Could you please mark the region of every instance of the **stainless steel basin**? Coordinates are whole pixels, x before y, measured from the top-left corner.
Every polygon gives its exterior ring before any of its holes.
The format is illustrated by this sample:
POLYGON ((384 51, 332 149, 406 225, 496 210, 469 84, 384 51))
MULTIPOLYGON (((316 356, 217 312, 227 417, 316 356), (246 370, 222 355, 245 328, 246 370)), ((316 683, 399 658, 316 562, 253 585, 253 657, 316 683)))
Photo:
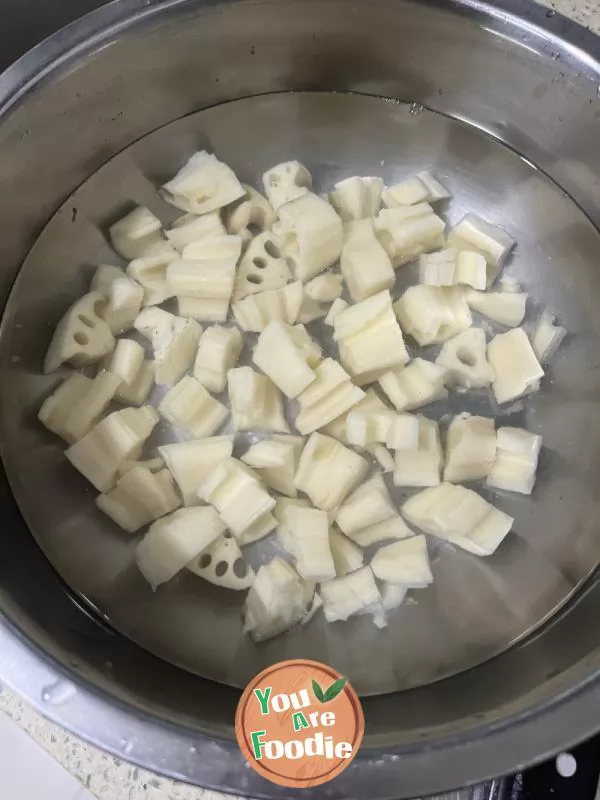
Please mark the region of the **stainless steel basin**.
POLYGON ((231 732, 239 687, 267 663, 299 655, 319 658, 344 671, 363 694, 367 733, 361 754, 346 772, 314 796, 396 798, 443 790, 513 771, 600 729, 594 710, 600 641, 595 623, 600 606, 596 569, 600 555, 598 477, 600 444, 599 199, 600 44, 577 26, 530 4, 392 0, 268 0, 137 2, 118 1, 84 18, 40 45, 0 77, 0 180, 3 227, 0 284, 4 313, 0 335, 0 444, 3 458, 0 607, 6 621, 0 637, 0 676, 66 726, 129 759, 201 785, 259 796, 288 796, 244 767, 231 732), (515 532, 493 558, 483 561, 442 548, 434 554, 435 585, 395 616, 382 634, 361 618, 341 627, 318 623, 257 648, 241 635, 240 602, 189 576, 152 595, 132 566, 133 541, 124 537, 94 511, 93 495, 62 459, 62 446, 37 425, 34 412, 54 383, 39 370, 49 333, 65 306, 85 289, 93 264, 116 260, 104 237, 109 223, 131 203, 142 202, 166 215, 154 188, 199 146, 215 150, 249 182, 256 182, 264 168, 287 156, 305 161, 323 187, 346 174, 381 174, 388 182, 421 166, 433 166, 455 192, 448 220, 474 209, 513 233, 520 245, 508 269, 535 298, 529 320, 545 305, 559 315, 571 335, 538 397, 508 410, 506 418, 543 433, 545 446, 535 500, 499 498, 498 503, 516 517, 515 532))

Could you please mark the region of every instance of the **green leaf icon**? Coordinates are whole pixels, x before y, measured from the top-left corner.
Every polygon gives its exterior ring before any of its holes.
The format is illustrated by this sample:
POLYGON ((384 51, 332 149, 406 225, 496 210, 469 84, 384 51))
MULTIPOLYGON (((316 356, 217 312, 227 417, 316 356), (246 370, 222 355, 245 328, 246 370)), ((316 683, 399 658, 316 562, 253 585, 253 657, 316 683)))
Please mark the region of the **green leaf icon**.
POLYGON ((320 686, 317 681, 313 679, 312 682, 312 686, 313 692, 318 701, 322 703, 326 702, 324 694, 320 686))
POLYGON ((347 681, 347 677, 342 677, 330 685, 324 694, 324 702, 328 702, 338 696, 343 689, 347 681))

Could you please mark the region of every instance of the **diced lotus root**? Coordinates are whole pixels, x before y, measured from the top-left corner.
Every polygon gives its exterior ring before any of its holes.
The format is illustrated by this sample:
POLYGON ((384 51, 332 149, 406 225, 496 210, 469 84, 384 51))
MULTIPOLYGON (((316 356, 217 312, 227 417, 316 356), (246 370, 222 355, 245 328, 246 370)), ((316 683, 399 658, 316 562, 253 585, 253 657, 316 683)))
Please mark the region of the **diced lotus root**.
POLYGON ((251 241, 239 264, 233 298, 235 302, 249 295, 283 287, 292 277, 290 269, 281 253, 277 237, 268 231, 259 235, 251 241))
POLYGON ((249 242, 252 238, 251 226, 258 228, 262 232, 270 230, 276 216, 272 206, 264 196, 248 185, 241 184, 246 191, 246 195, 227 208, 225 214, 226 228, 229 233, 241 235, 245 242, 249 242))
POLYGON ((188 570, 215 585, 229 589, 241 591, 249 588, 253 582, 255 573, 243 558, 240 548, 236 540, 229 532, 225 532, 204 550, 191 562, 187 566, 188 570))
POLYGON ((71 306, 61 319, 56 328, 44 361, 44 373, 48 374, 57 370, 63 363, 68 362, 71 366, 80 367, 98 361, 114 348, 115 340, 109 326, 101 317, 108 302, 100 292, 93 291, 84 295, 71 306))

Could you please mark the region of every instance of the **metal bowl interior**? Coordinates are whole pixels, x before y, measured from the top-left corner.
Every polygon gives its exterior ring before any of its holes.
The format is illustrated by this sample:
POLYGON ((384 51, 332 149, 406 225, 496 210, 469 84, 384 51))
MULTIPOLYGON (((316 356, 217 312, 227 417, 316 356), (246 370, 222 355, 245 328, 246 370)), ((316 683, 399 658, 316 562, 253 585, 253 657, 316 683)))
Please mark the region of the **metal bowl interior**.
MULTIPOLYGON (((595 578, 573 597, 599 561, 596 473, 600 439, 597 300, 600 280, 596 265, 600 163, 594 144, 600 101, 596 41, 556 18, 521 20, 479 4, 384 2, 365 3, 246 0, 231 4, 165 3, 143 9, 117 3, 54 40, 55 53, 81 45, 49 68, 44 78, 22 86, 47 51, 34 52, 2 77, 0 88, 5 104, 0 135, 2 203, 6 225, 0 286, 5 301, 24 257, 31 250, 6 305, 0 340, 0 427, 3 463, 21 514, 4 479, 4 558, 0 566, 0 609, 35 646, 95 688, 158 721, 222 740, 229 759, 236 691, 211 681, 239 686, 266 663, 297 655, 318 657, 342 669, 366 695, 404 688, 405 692, 366 698, 367 738, 352 778, 331 785, 340 796, 385 796, 431 792, 508 771, 588 733, 585 715, 554 734, 530 733, 539 713, 595 674, 599 644, 592 622, 599 603, 595 578), (509 419, 544 433, 545 450, 535 502, 501 498, 500 503, 517 518, 516 533, 492 560, 482 562, 448 551, 438 553, 435 588, 394 618, 387 634, 375 636, 363 619, 338 632, 315 626, 259 649, 239 639, 239 603, 203 589, 191 576, 153 597, 131 570, 131 544, 93 513, 93 496, 63 463, 60 446, 35 425, 35 410, 53 383, 40 375, 41 357, 52 326, 66 305, 83 290, 93 263, 111 257, 104 238, 107 223, 130 203, 144 201, 159 210, 153 188, 199 146, 214 149, 252 183, 266 166, 286 156, 304 159, 323 187, 345 174, 381 174, 388 181, 422 165, 433 166, 451 185, 457 198, 449 211, 451 222, 467 209, 482 212, 514 233, 521 246, 508 269, 538 301, 558 314, 572 336, 547 376, 548 387, 509 419), (387 756, 383 769, 369 773, 364 764, 387 756), (567 601, 568 605, 533 635, 525 636, 567 601), (115 627, 86 609, 86 597, 115 627), (497 746, 506 729, 511 731, 511 746, 497 746), (52 569, 26 528, 30 529, 57 571, 52 569), (428 110, 410 114, 410 103, 423 104, 428 110), (398 779, 398 763, 412 774, 398 779)), ((213 786, 207 767, 184 761, 173 747, 160 770, 213 786)), ((269 794, 274 788, 244 784, 232 767, 219 788, 269 794)), ((142 745, 131 757, 153 764, 142 745)))

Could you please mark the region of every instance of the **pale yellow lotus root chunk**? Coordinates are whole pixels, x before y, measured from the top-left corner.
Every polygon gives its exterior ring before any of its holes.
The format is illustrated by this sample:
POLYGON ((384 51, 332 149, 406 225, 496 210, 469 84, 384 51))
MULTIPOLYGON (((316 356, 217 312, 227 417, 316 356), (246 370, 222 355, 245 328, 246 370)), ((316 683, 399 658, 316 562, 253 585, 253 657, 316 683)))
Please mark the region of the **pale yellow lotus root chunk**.
POLYGON ((136 466, 126 472, 109 492, 101 494, 96 498, 96 505, 118 525, 125 530, 132 533, 151 522, 173 511, 182 504, 174 486, 172 476, 167 468, 155 473, 144 467, 136 466))
POLYGON ((509 327, 518 327, 525 317, 527 298, 529 296, 525 293, 505 292, 481 292, 470 290, 465 295, 469 307, 486 317, 509 327))
POLYGON ((158 405, 158 413, 169 422, 185 431, 195 438, 211 437, 224 423, 229 413, 226 407, 218 401, 192 376, 185 376, 166 393, 158 405))
POLYGON ((492 385, 493 391, 497 402, 502 404, 539 390, 540 382, 544 372, 535 355, 525 331, 521 328, 515 328, 505 333, 496 335, 488 345, 488 360, 495 374, 495 378, 492 385))
MULTIPOLYGON (((198 491, 199 498, 214 507, 226 525, 236 537, 240 544, 250 543, 247 536, 247 531, 258 522, 266 519, 272 524, 271 531, 277 523, 271 512, 277 502, 263 487, 255 472, 236 459, 229 458, 220 462, 202 483, 198 491)), ((261 529, 261 536, 265 535, 270 531, 261 529)))
POLYGON ((339 417, 324 427, 323 433, 333 437, 345 444, 350 444, 347 435, 347 420, 351 411, 360 412, 386 412, 390 410, 375 392, 373 388, 368 388, 365 393, 365 396, 349 411, 339 417))
POLYGON ((282 288, 263 291, 258 294, 252 294, 237 302, 233 302, 232 309, 237 324, 243 331, 260 333, 272 321, 279 320, 289 325, 294 325, 298 319, 304 298, 303 285, 299 280, 288 284, 282 288))
POLYGON ((269 202, 276 212, 282 205, 308 193, 312 187, 312 178, 310 173, 299 161, 290 161, 277 164, 263 174, 263 185, 269 202))
POLYGON ((115 340, 109 326, 102 317, 108 301, 101 292, 92 291, 79 298, 63 315, 55 330, 44 360, 43 370, 46 374, 54 372, 65 362, 74 367, 81 367, 98 361, 114 349, 115 340))
POLYGON ((337 578, 321 585, 320 590, 325 617, 328 622, 343 621, 356 614, 371 613, 377 614, 381 607, 381 597, 371 569, 368 565, 344 576, 337 578))
POLYGON ((482 479, 488 477, 496 456, 496 433, 493 419, 479 416, 473 416, 467 413, 463 413, 453 418, 449 426, 446 438, 446 453, 444 473, 444 481, 458 483, 482 479))
POLYGON ((487 345, 485 333, 481 328, 471 327, 444 343, 435 363, 446 370, 446 383, 462 386, 467 389, 489 386, 495 378, 495 374, 487 359, 487 345))
POLYGON ((326 425, 339 417, 361 401, 366 394, 353 384, 349 375, 334 359, 326 358, 313 370, 316 378, 297 398, 300 409, 295 421, 295 426, 301 434, 308 434, 326 425))
POLYGON ((405 364, 409 358, 400 328, 393 312, 390 294, 385 290, 365 300, 349 307, 336 316, 334 323, 334 338, 338 345, 342 364, 359 386, 373 381, 389 370, 405 364))
POLYGON ((557 351, 567 334, 566 329, 556 324, 555 316, 546 311, 541 314, 531 339, 533 351, 541 364, 547 363, 557 351))
POLYGON ((398 268, 424 253, 444 246, 445 222, 435 214, 431 206, 426 203, 421 203, 409 207, 383 208, 374 220, 374 228, 378 239, 386 251, 394 267, 398 268))
POLYGON ((170 580, 221 535, 225 529, 225 525, 213 508, 206 507, 181 508, 154 522, 136 549, 136 561, 141 573, 150 584, 153 590, 159 585, 170 580))
POLYGON ((512 528, 513 518, 494 507, 473 491, 455 484, 444 483, 437 487, 426 489, 407 500, 402 508, 402 514, 411 523, 425 532, 447 540, 468 551, 481 556, 491 555, 497 548, 512 528))
POLYGON ((282 395, 276 385, 267 377, 258 373, 250 367, 239 367, 228 371, 227 377, 229 398, 234 423, 237 431, 242 431, 258 429, 285 433, 290 431, 284 415, 282 395))
POLYGON ((198 489, 205 479, 220 462, 232 455, 233 447, 233 436, 217 436, 202 439, 165 445, 158 448, 162 463, 166 464, 179 487, 185 506, 199 505, 198 489))
POLYGON ((246 194, 225 209, 224 213, 226 226, 229 233, 240 235, 246 241, 251 241, 253 236, 253 229, 258 229, 259 233, 270 230, 276 218, 275 211, 267 199, 249 185, 242 184, 246 194))
POLYGON ((204 151, 199 151, 194 154, 169 182, 162 187, 161 193, 165 200, 185 212, 196 214, 204 214, 221 208, 244 196, 245 191, 232 169, 217 159, 215 155, 204 151))
POLYGON ((294 568, 280 557, 276 557, 258 569, 254 582, 249 590, 244 608, 244 628, 256 642, 264 641, 286 631, 303 620, 306 615, 314 596, 314 583, 304 581, 294 568))
POLYGON ((292 327, 278 320, 269 323, 260 334, 253 353, 253 361, 289 399, 293 399, 317 379, 314 370, 321 358, 321 348, 310 336, 302 325, 292 327))
POLYGON ((143 310, 135 321, 134 326, 151 344, 154 352, 154 376, 157 383, 171 385, 177 382, 190 367, 196 354, 202 329, 196 321, 182 318, 158 308, 152 307, 143 310))
POLYGON ((451 194, 434 176, 430 171, 423 171, 402 181, 384 189, 382 195, 383 204, 388 208, 392 208, 415 205, 421 203, 430 203, 451 198, 451 194))
POLYGON ((501 266, 510 252, 516 244, 514 239, 501 229, 491 224, 474 214, 467 214, 450 232, 448 236, 448 245, 459 250, 475 251, 481 253, 486 259, 488 266, 487 283, 488 287, 493 282, 501 266))
POLYGON ((320 582, 330 580, 336 577, 336 571, 329 541, 329 522, 327 513, 321 510, 294 504, 287 504, 280 523, 286 528, 286 539, 291 554, 295 558, 297 571, 305 580, 320 582))
POLYGON ((414 410, 428 404, 447 397, 448 393, 444 386, 447 379, 447 370, 441 366, 420 358, 416 358, 406 367, 387 372, 379 378, 379 385, 396 410, 400 412, 414 410))
POLYGON ((376 237, 371 218, 348 224, 344 228, 345 238, 340 260, 342 274, 347 285, 351 298, 356 302, 364 300, 381 291, 393 288, 395 281, 395 275, 394 268, 387 253, 376 237))
POLYGON ((149 405, 137 409, 127 408, 110 414, 99 422, 82 438, 65 451, 66 458, 100 491, 105 492, 113 486, 119 469, 124 462, 136 457, 139 450, 151 433, 159 419, 157 412, 149 405))
POLYGON ((337 577, 342 577, 361 568, 364 564, 364 554, 362 548, 352 541, 333 526, 329 530, 329 542, 337 577))
POLYGON ((497 450, 495 460, 487 477, 487 484, 494 488, 530 495, 535 484, 539 454, 543 437, 520 428, 505 426, 498 429, 497 434, 497 450))
POLYGON ((375 576, 381 580, 415 589, 423 588, 434 582, 428 555, 426 540, 423 535, 409 537, 402 541, 393 543, 380 548, 374 556, 371 562, 371 567, 375 576))
POLYGON ((109 230, 109 236, 112 244, 117 253, 125 259, 130 260, 145 256, 161 248, 164 243, 161 230, 162 226, 160 221, 148 208, 139 206, 135 208, 130 212, 111 226, 109 230))
POLYGON ((194 377, 208 390, 215 393, 224 392, 227 382, 227 372, 236 365, 243 346, 242 336, 236 328, 216 325, 209 327, 201 334, 193 372, 194 377))
POLYGON ((278 210, 278 218, 273 227, 273 233, 279 238, 284 255, 294 262, 295 278, 305 282, 335 263, 340 258, 343 242, 343 225, 341 219, 327 201, 312 193, 307 193, 281 206, 278 210))
POLYGON ((393 306, 404 332, 412 336, 420 346, 424 346, 435 343, 442 343, 471 326, 472 316, 466 301, 464 290, 460 286, 444 287, 421 285, 411 286, 393 306))
POLYGON ((271 438, 259 441, 253 444, 241 458, 241 461, 259 472, 261 478, 271 489, 294 499, 297 495, 297 490, 294 484, 294 480, 298 465, 305 441, 304 437, 287 435, 273 435, 271 438))
POLYGON ((167 269, 168 265, 179 258, 177 251, 165 243, 158 251, 148 255, 139 257, 131 261, 127 267, 127 275, 143 287, 142 306, 148 306, 159 305, 174 295, 167 282, 167 269))
POLYGON ((165 233, 171 246, 181 253, 187 245, 208 237, 223 236, 228 233, 237 233, 237 231, 228 231, 221 220, 220 211, 215 211, 199 216, 192 214, 186 214, 178 218, 165 233))
POLYGON ((382 191, 384 186, 383 179, 376 177, 359 177, 355 176, 343 180, 335 184, 333 191, 329 193, 329 201, 344 222, 360 220, 375 217, 380 208, 382 191))
POLYGON ((235 538, 228 534, 222 534, 190 562, 185 566, 189 571, 215 585, 232 590, 241 591, 250 588, 255 578, 254 570, 244 560, 241 550, 235 538))
POLYGON ((336 440, 318 433, 313 433, 305 446, 300 459, 295 479, 296 488, 306 493, 316 507, 326 510, 330 510, 341 504, 345 498, 366 474, 369 466, 365 459, 336 440))
POLYGON ((387 538, 394 538, 401 539, 413 534, 401 518, 393 504, 381 475, 375 475, 358 488, 338 509, 335 520, 341 531, 361 547, 366 547, 387 538))
POLYGON ((404 487, 427 487, 440 485, 440 475, 443 459, 438 423, 421 415, 417 415, 419 426, 418 451, 397 450, 395 454, 395 465, 393 478, 395 486, 404 487))
POLYGON ((101 316, 108 325, 113 334, 120 334, 132 328, 135 319, 138 315, 144 298, 144 289, 134 280, 124 273, 122 269, 108 265, 100 265, 96 270, 91 283, 91 290, 100 292, 107 300, 106 306, 101 312, 101 316))

